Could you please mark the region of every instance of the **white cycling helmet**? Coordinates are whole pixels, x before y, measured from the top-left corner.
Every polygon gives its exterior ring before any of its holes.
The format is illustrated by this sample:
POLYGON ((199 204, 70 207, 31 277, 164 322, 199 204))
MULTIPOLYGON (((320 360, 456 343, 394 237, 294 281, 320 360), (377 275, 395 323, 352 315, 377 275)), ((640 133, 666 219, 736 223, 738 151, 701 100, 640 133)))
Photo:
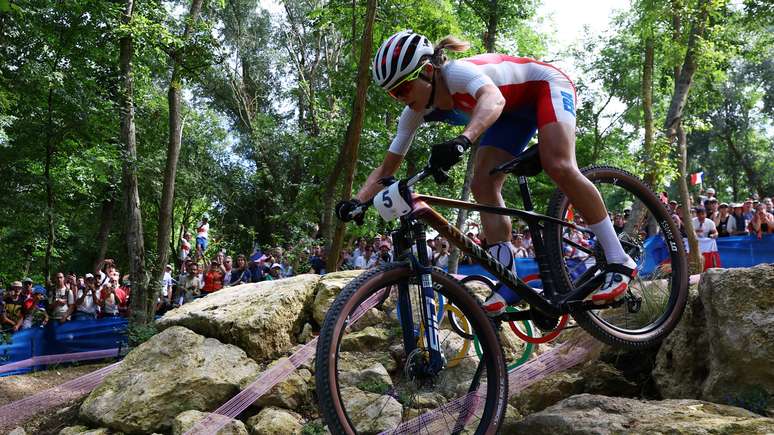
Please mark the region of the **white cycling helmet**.
POLYGON ((374 58, 372 70, 374 80, 381 88, 389 90, 405 76, 424 64, 429 57, 433 55, 433 46, 427 38, 410 30, 405 30, 397 33, 388 38, 379 48, 374 58))

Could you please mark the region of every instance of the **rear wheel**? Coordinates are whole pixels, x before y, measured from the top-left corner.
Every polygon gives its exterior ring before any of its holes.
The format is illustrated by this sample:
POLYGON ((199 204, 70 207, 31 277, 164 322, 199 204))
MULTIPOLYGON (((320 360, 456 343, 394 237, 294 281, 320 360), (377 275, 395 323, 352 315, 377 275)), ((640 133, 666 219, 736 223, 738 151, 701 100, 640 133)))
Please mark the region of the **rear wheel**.
MULTIPOLYGON (((625 209, 629 209, 629 218, 619 236, 623 248, 638 264, 638 274, 631 282, 622 304, 609 308, 571 313, 578 324, 598 339, 610 345, 631 348, 641 348, 657 344, 673 330, 682 316, 688 294, 688 271, 684 247, 679 231, 665 207, 647 185, 628 172, 610 167, 590 167, 581 171, 598 189, 608 210, 613 213, 623 213, 625 209)), ((603 271, 606 263, 603 250, 584 233, 558 224, 546 223, 544 235, 547 251, 553 254, 549 258, 558 292, 568 293, 603 271)), ((549 203, 548 215, 576 223, 583 228, 586 224, 580 214, 561 191, 556 190, 549 203)))
POLYGON ((507 396, 507 371, 493 322, 486 316, 477 299, 451 276, 437 269, 431 273, 436 292, 443 296, 459 321, 457 325, 464 334, 475 335, 480 343, 482 356, 478 356, 468 340, 456 333, 447 321, 438 325, 438 338, 446 363, 438 373, 428 373, 429 350, 424 342, 424 325, 419 314, 421 288, 417 278, 407 263, 391 263, 370 270, 348 284, 337 297, 327 314, 318 341, 316 363, 316 386, 321 413, 331 433, 460 433, 495 434, 504 416, 507 396), (404 335, 396 311, 399 288, 406 287, 411 297, 411 313, 402 310, 400 317, 413 319, 415 331, 404 335), (406 354, 403 336, 415 338, 416 350, 406 354))

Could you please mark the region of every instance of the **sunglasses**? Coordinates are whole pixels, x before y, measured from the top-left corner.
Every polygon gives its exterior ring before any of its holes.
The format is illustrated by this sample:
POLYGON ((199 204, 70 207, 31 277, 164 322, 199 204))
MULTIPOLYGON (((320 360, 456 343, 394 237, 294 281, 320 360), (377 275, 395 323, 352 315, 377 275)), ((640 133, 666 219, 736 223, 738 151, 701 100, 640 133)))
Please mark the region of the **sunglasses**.
POLYGON ((399 99, 406 96, 410 89, 411 89, 410 82, 418 78, 421 74, 423 67, 429 62, 426 62, 421 65, 415 70, 407 75, 386 92, 395 99, 399 99))

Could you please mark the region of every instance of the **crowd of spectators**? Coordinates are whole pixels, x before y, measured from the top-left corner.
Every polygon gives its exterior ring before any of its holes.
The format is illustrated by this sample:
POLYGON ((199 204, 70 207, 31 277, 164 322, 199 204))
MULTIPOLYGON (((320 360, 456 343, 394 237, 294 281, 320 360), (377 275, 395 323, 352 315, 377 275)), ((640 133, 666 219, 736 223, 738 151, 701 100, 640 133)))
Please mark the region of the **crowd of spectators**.
MULTIPOLYGON (((708 188, 700 197, 691 211, 693 228, 698 238, 713 238, 746 235, 752 235, 758 239, 762 238, 763 234, 774 233, 774 204, 769 196, 759 200, 757 196, 747 198, 742 202, 726 202, 718 199, 714 189, 708 188)), ((683 234, 685 236, 685 228, 682 221, 682 206, 673 200, 669 202, 669 208, 674 220, 678 223, 683 234)))

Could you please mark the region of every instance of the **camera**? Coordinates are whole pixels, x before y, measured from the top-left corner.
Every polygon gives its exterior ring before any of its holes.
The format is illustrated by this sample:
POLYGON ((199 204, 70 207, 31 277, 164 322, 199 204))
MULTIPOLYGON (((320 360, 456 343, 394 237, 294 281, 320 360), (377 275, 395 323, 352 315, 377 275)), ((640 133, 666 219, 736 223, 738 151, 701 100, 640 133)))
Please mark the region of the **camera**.
POLYGON ((380 257, 383 262, 389 262, 390 260, 390 254, 387 252, 382 252, 381 254, 380 252, 380 257))

